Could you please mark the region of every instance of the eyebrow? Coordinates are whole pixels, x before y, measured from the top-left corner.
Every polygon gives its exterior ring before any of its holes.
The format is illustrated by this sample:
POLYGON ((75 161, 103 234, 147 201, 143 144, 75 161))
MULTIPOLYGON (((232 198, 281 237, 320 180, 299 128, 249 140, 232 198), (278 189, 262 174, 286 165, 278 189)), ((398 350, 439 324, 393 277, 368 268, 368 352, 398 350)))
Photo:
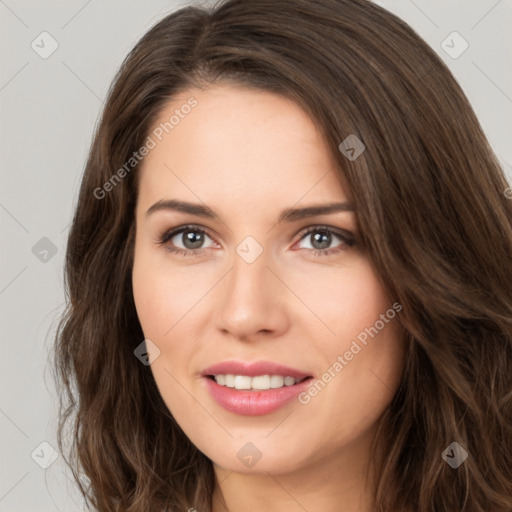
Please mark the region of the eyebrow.
POLYGON ((167 210, 172 210, 199 216, 210 218, 219 218, 211 209, 206 206, 199 204, 176 200, 161 200, 152 205, 146 212, 146 217, 158 211, 167 210))
MULTIPOLYGON (((341 212, 355 212, 353 204, 346 202, 340 202, 338 203, 330 203, 314 205, 300 208, 288 208, 282 211, 277 222, 279 223, 286 221, 291 222, 310 217, 341 212)), ((158 211, 167 210, 177 211, 197 216, 208 218, 220 218, 212 209, 204 205, 172 199, 173 200, 161 200, 152 205, 146 212, 146 217, 158 211)))

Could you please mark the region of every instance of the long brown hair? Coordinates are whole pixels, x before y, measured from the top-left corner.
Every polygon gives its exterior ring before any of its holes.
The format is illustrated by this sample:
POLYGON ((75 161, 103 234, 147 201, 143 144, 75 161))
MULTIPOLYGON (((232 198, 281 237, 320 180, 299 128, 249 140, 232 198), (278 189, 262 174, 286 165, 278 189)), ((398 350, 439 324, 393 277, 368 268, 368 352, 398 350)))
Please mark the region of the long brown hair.
POLYGON ((170 98, 189 87, 223 81, 283 94, 299 103, 321 128, 353 197, 365 245, 389 295, 404 307, 399 316, 409 342, 403 381, 382 420, 375 443, 385 447, 385 457, 375 470, 378 477, 375 498, 378 511, 455 512, 512 511, 512 202, 503 194, 508 184, 465 95, 442 61, 405 22, 367 0, 226 0, 214 8, 186 7, 165 17, 144 36, 126 58, 114 80, 88 158, 68 242, 65 271, 68 306, 56 335, 55 362, 61 393, 59 443, 89 504, 102 511, 210 510, 214 479, 212 464, 190 441, 174 420, 160 396, 150 370, 132 354, 144 338, 134 307, 131 280, 134 243, 134 209, 137 198, 137 164, 113 184, 112 177, 143 144, 154 122, 170 98), (337 147, 351 133, 359 138, 367 149, 355 160, 347 158, 337 147), (441 454, 454 441, 467 451, 468 457, 456 470, 444 461, 441 454))

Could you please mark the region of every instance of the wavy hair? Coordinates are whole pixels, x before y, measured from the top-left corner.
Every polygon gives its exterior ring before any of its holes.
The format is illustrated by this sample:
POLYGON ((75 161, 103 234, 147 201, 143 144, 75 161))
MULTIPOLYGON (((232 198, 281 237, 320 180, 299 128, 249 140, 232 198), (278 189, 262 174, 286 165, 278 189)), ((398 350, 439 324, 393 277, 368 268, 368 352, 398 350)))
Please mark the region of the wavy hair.
POLYGON ((367 0, 226 0, 213 7, 188 6, 166 16, 144 35, 120 66, 109 92, 86 164, 68 241, 65 266, 66 309, 57 329, 54 354, 55 374, 60 390, 59 445, 89 506, 101 512, 129 512, 196 509, 209 512, 215 480, 211 461, 191 443, 164 404, 150 370, 134 357, 134 349, 144 338, 135 309, 131 284, 134 243, 134 210, 137 199, 137 165, 102 197, 97 193, 145 142, 152 125, 172 97, 192 87, 222 82, 274 92, 296 101, 317 122, 339 166, 337 171, 352 194, 365 245, 387 292, 404 306, 400 316, 408 345, 403 381, 380 423, 374 445, 385 446, 385 457, 374 467, 378 477, 374 498, 379 512, 410 510, 417 512, 511 512, 512 506, 512 201, 506 198, 507 180, 463 91, 439 57, 404 21, 367 0), (357 160, 346 159, 337 146, 352 133, 367 146, 357 160), (440 455, 454 441, 468 451, 468 459, 455 470, 440 455))

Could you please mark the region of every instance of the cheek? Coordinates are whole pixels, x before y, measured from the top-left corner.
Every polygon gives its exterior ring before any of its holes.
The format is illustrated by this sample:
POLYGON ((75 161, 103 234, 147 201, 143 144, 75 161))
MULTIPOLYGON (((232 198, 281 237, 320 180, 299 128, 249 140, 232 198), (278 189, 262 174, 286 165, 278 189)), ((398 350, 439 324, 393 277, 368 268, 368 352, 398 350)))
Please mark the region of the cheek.
POLYGON ((150 368, 161 395, 169 410, 176 414, 177 419, 187 416, 187 410, 194 406, 190 400, 190 396, 183 386, 187 382, 190 362, 197 348, 197 337, 190 328, 191 324, 187 323, 188 316, 201 295, 201 291, 190 286, 186 279, 180 279, 179 270, 175 269, 171 272, 156 261, 149 252, 136 250, 132 275, 133 295, 137 313, 145 338, 154 342, 160 351, 150 368), (187 342, 183 343, 184 338, 187 342))
POLYGON ((166 260, 166 256, 141 246, 135 253, 132 277, 133 295, 137 313, 145 338, 155 343, 160 351, 159 356, 151 366, 157 384, 164 393, 164 398, 168 398, 170 388, 175 389, 178 385, 171 375, 177 378, 181 384, 188 380, 192 371, 191 366, 195 355, 200 349, 201 338, 199 334, 207 317, 203 311, 208 293, 215 281, 215 277, 212 273, 195 271, 195 279, 192 275, 191 267, 180 268, 175 265, 170 266, 166 260))
MULTIPOLYGON (((324 370, 316 389, 311 389, 311 405, 316 414, 323 415, 326 410, 325 418, 326 424, 330 422, 329 417, 343 422, 347 429, 356 432, 363 424, 375 421, 394 394, 401 379, 405 350, 401 330, 397 318, 397 310, 402 309, 388 297, 381 283, 369 262, 362 259, 334 277, 316 280, 317 287, 309 287, 309 303, 330 331, 315 338, 316 349, 320 352, 324 370), (331 404, 327 409, 324 404, 331 404)), ((304 400, 308 401, 309 397, 305 395, 304 400)))
POLYGON ((135 251, 135 255, 132 276, 133 295, 139 320, 146 338, 160 340, 170 339, 173 330, 194 306, 205 292, 199 282, 190 283, 190 275, 180 275, 187 270, 174 267, 170 269, 165 266, 165 258, 157 258, 148 250, 141 249, 135 251))
POLYGON ((151 271, 140 270, 142 266, 139 267, 135 266, 133 276, 133 294, 138 317, 145 337, 155 341, 163 336, 173 326, 173 320, 169 312, 175 311, 175 306, 173 298, 175 296, 166 284, 165 279, 157 279, 151 271))
POLYGON ((347 338, 354 339, 361 333, 375 324, 381 314, 385 314, 386 310, 391 306, 390 301, 377 277, 369 265, 365 263, 358 272, 354 272, 345 282, 344 290, 339 294, 343 296, 337 297, 337 302, 341 305, 342 309, 341 314, 336 317, 335 312, 331 311, 332 316, 337 319, 336 327, 339 332, 343 333, 343 338, 347 338))
POLYGON ((353 258, 346 267, 338 269, 329 269, 317 272, 313 278, 302 282, 297 281, 295 288, 317 318, 321 320, 325 327, 317 338, 327 353, 334 353, 340 350, 366 328, 373 326, 380 316, 386 312, 391 306, 391 302, 370 263, 364 258, 353 258))

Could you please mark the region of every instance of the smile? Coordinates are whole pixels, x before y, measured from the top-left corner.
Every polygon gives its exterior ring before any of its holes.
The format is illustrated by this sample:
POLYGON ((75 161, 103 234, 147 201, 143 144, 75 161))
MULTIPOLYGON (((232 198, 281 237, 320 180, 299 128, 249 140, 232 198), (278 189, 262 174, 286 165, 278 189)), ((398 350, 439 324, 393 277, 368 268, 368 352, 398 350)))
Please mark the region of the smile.
POLYGON ((306 378, 295 378, 290 376, 272 375, 263 375, 251 377, 244 375, 220 374, 211 376, 217 384, 239 390, 252 390, 256 391, 261 390, 278 389, 287 386, 292 386, 304 380, 306 378))
POLYGON ((202 372, 203 381, 209 394, 217 404, 227 411, 240 415, 253 416, 269 414, 289 404, 300 393, 308 387, 313 376, 302 371, 272 362, 258 362, 250 363, 234 361, 227 361, 211 366, 202 372))

